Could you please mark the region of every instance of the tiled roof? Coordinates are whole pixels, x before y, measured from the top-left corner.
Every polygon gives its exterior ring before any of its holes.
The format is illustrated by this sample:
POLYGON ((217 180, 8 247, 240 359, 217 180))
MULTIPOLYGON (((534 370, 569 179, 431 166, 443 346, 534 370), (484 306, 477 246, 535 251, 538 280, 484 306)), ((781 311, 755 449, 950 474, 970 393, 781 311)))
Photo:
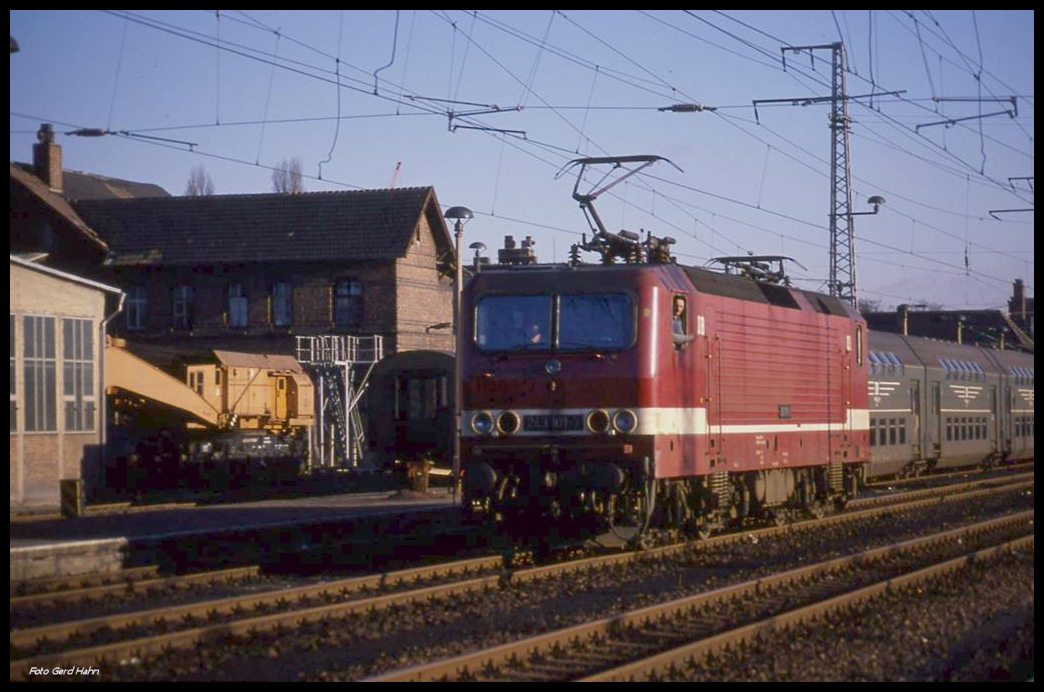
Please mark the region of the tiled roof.
MULTIPOLYGON (((109 177, 97 174, 65 169, 62 173, 62 189, 59 194, 69 200, 92 199, 123 199, 135 197, 170 197, 169 193, 158 185, 109 177)), ((25 172, 35 175, 32 164, 15 161, 12 165, 25 172)))
POLYGON ((135 197, 170 197, 169 193, 160 186, 153 184, 107 177, 101 175, 68 170, 63 170, 63 195, 70 200, 93 199, 123 199, 135 197))
POLYGON ((421 216, 425 213, 440 245, 448 245, 449 237, 432 187, 335 192, 76 201, 75 208, 112 248, 111 263, 118 265, 212 264, 288 260, 293 261, 320 261, 394 258, 404 256, 421 216))
POLYGON ((304 372, 297 359, 292 356, 248 353, 220 350, 213 350, 215 356, 222 365, 230 366, 299 372, 304 372))

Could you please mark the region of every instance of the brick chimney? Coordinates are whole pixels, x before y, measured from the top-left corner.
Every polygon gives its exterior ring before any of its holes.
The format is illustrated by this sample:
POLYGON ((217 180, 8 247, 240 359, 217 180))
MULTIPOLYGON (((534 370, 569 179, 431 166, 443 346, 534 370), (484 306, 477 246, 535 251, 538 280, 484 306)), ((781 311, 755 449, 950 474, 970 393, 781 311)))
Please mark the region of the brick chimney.
POLYGON ((1022 279, 1016 279, 1014 282, 1013 298, 1009 307, 1009 313, 1019 316, 1022 320, 1026 320, 1027 309, 1025 285, 1022 279))
POLYGON ((54 142, 54 132, 51 124, 43 123, 37 133, 38 143, 33 146, 33 162, 35 174, 54 192, 61 193, 63 188, 61 146, 54 142))
POLYGON ((905 304, 902 304, 897 306, 897 325, 903 335, 909 335, 909 306, 905 304))

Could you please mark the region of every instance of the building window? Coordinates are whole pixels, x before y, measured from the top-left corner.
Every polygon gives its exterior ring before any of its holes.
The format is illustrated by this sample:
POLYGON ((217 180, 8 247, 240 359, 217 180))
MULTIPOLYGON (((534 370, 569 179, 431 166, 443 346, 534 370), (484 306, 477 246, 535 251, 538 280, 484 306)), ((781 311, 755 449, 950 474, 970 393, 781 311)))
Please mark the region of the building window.
POLYGON ((93 329, 91 320, 82 319, 63 319, 63 401, 65 412, 65 429, 71 431, 93 431, 95 427, 96 400, 93 377, 94 371, 93 329))
POLYGON ((55 318, 26 316, 23 323, 24 338, 25 422, 25 431, 30 432, 56 431, 56 361, 55 318))
POLYGON ((10 397, 10 431, 15 432, 17 428, 17 421, 16 368, 15 348, 16 336, 16 320, 15 315, 10 314, 10 368, 9 375, 10 397))
POLYGON ((141 330, 146 328, 147 300, 146 288, 143 286, 129 286, 127 292, 127 296, 125 304, 126 323, 128 330, 141 330))
POLYGON ((341 280, 336 283, 334 301, 334 323, 336 327, 347 329, 357 328, 361 325, 362 311, 362 295, 361 282, 354 280, 341 280))
POLYGON ((179 285, 174 288, 173 297, 173 327, 177 329, 191 329, 193 325, 193 290, 191 286, 187 285, 179 285))
POLYGON ((231 328, 244 328, 248 326, 248 302, 241 284, 235 283, 228 286, 228 326, 231 328))
POLYGON ((292 285, 287 282, 278 282, 272 285, 271 300, 271 319, 273 326, 283 327, 292 325, 292 285))

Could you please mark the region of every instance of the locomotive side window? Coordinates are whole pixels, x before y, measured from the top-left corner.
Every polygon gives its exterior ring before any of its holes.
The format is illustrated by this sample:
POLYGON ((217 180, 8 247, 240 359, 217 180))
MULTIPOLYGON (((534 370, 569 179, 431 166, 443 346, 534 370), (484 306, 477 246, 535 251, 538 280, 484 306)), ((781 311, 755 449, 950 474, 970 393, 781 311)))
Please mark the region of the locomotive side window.
POLYGON ((694 337, 688 333, 688 316, 686 299, 680 295, 675 295, 672 299, 672 336, 674 345, 676 349, 682 349, 688 343, 694 340, 694 337))
POLYGON ((559 297, 558 310, 558 347, 565 350, 588 348, 623 348, 629 346, 633 338, 634 323, 632 302, 626 293, 607 294, 564 294, 559 297))
POLYGON ((481 298, 476 304, 476 326, 475 341, 480 349, 490 351, 513 350, 547 350, 551 348, 552 295, 492 295, 481 298))

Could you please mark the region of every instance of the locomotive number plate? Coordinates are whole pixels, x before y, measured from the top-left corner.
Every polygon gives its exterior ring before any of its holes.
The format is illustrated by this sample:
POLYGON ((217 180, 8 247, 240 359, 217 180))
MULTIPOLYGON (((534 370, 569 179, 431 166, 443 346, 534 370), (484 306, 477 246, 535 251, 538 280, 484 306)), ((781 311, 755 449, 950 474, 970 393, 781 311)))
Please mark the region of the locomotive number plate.
POLYGON ((557 414, 555 415, 530 415, 524 416, 523 423, 523 429, 526 431, 583 431, 583 415, 577 415, 557 414))

